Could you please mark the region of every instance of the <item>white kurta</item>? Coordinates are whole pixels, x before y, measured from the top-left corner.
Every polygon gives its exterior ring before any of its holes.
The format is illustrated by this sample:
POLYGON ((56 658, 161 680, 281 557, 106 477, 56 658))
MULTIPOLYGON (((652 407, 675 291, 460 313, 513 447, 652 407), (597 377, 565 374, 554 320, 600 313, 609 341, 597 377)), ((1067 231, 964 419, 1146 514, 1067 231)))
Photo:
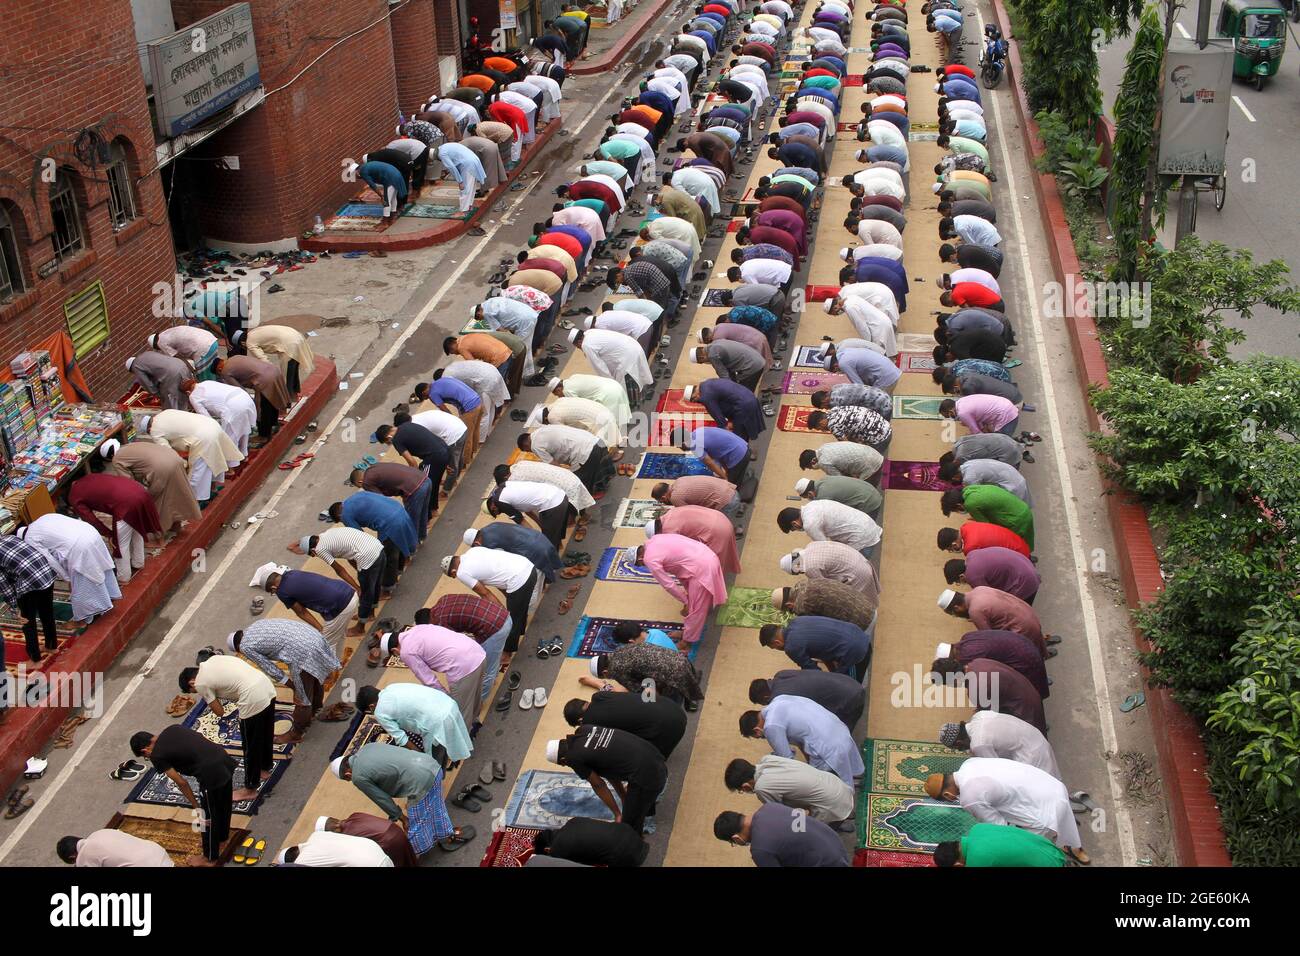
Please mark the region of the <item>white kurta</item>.
POLYGON ((630 377, 641 387, 646 387, 654 381, 645 353, 636 339, 618 332, 600 329, 593 329, 585 332, 582 345, 582 349, 588 360, 597 373, 622 384, 625 377, 630 377))
POLYGON ((223 430, 243 455, 247 454, 249 436, 257 421, 257 407, 245 389, 216 381, 198 382, 190 393, 190 404, 196 413, 218 420, 223 430))
POLYGON ((868 341, 879 345, 885 355, 891 358, 898 354, 895 330, 889 315, 860 296, 848 296, 843 299, 844 311, 852 323, 859 336, 868 341))
POLYGON ((249 356, 277 364, 287 376, 288 361, 293 360, 298 362, 300 384, 304 384, 314 368, 314 356, 305 336, 292 327, 268 324, 249 330, 244 343, 249 356))
MULTIPOLYGON (((602 405, 587 399, 566 396, 556 399, 545 407, 548 423, 568 425, 585 430, 595 435, 609 448, 617 448, 623 443, 615 416, 602 405)), ((535 409, 525 427, 531 428, 541 424, 540 409, 535 409)))
POLYGON ((86 621, 111 609, 113 601, 122 597, 114 571, 115 565, 112 555, 99 532, 87 522, 52 512, 42 516, 28 526, 23 535, 25 541, 43 550, 58 576, 70 582, 73 617, 79 621, 86 621))
POLYGON ((973 756, 1004 758, 1033 766, 1050 774, 1058 780, 1062 778, 1052 747, 1044 735, 1033 725, 1013 715, 989 710, 977 712, 966 721, 967 731, 971 741, 970 752, 973 756))
POLYGON ((982 822, 1000 825, 1015 825, 1049 837, 1061 848, 1082 846, 1067 790, 1063 783, 1047 772, 1031 765, 1003 758, 971 757, 952 775, 960 791, 961 806, 982 822))
POLYGON ((621 380, 617 381, 598 375, 574 374, 563 380, 565 397, 586 399, 600 404, 610 411, 617 423, 620 434, 625 436, 631 413, 631 409, 626 390, 621 380))
POLYGON ((192 474, 197 460, 201 460, 215 477, 243 461, 244 456, 217 421, 204 415, 178 410, 165 410, 152 417, 149 437, 157 443, 170 445, 175 451, 188 453, 188 468, 192 474))
POLYGON ((562 490, 569 502, 576 510, 581 512, 595 504, 595 500, 574 472, 558 466, 537 461, 521 460, 510 466, 511 480, 544 483, 562 490))

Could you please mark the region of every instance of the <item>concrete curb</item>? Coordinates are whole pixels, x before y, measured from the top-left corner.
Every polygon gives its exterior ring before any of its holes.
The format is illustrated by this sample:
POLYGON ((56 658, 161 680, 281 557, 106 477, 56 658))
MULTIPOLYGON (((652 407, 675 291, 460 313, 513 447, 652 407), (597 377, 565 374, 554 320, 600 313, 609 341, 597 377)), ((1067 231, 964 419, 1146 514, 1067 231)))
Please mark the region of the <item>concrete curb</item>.
POLYGON ((630 26, 628 31, 611 49, 589 62, 575 64, 567 71, 569 75, 591 75, 605 72, 618 64, 630 49, 659 17, 665 9, 672 4, 674 0, 657 0, 630 26))
MULTIPOLYGON (((1165 787, 1177 859, 1182 866, 1231 866, 1218 810, 1210 790, 1203 744, 1197 723, 1175 700, 1168 689, 1146 686, 1145 692, 1162 780, 1165 787)), ((1127 498, 1120 490, 1110 487, 1107 502, 1109 521, 1117 546, 1127 602, 1131 610, 1154 598, 1164 587, 1145 507, 1127 498)), ((1066 301, 1073 301, 1073 287, 1081 270, 1054 176, 1035 172, 1033 180, 1054 274, 1066 292, 1066 301)), ((1104 427, 1089 399, 1092 389, 1108 387, 1108 370, 1094 318, 1086 308, 1076 309, 1069 327, 1080 388, 1091 428, 1101 431, 1104 427)), ((1000 28, 1009 41, 1009 81, 1026 148, 1035 161, 1045 150, 1025 94, 1017 79, 1023 68, 1017 42, 1012 38, 1010 22, 1001 0, 992 0, 1000 28)), ((1134 641, 1141 652, 1153 649, 1137 627, 1133 628, 1134 641)), ((1108 152, 1114 129, 1107 122, 1103 142, 1108 152)))
MULTIPOLYGON (((164 554, 152 559, 122 588, 123 596, 111 613, 95 622, 69 644, 57 662, 58 674, 102 673, 107 670, 171 592, 190 571, 194 549, 207 547, 222 533, 223 527, 293 447, 293 440, 322 409, 337 390, 337 373, 332 361, 317 356, 312 374, 304 384, 305 403, 203 513, 200 520, 189 525, 167 546, 164 554)), ((20 776, 29 756, 38 755, 71 711, 69 707, 11 708, 0 730, 0 792, 7 791, 20 776)), ((174 686, 172 675, 164 675, 167 686, 174 686)), ((160 710, 158 725, 165 723, 160 710)))
POLYGON ((398 235, 376 234, 364 234, 332 237, 322 236, 302 239, 299 243, 301 249, 312 252, 344 253, 354 251, 402 251, 433 246, 457 239, 479 224, 492 210, 496 201, 502 197, 513 183, 518 180, 554 134, 562 128, 562 120, 556 118, 540 131, 536 139, 523 153, 519 164, 509 172, 507 179, 488 194, 469 219, 451 221, 451 225, 432 226, 419 232, 398 235))

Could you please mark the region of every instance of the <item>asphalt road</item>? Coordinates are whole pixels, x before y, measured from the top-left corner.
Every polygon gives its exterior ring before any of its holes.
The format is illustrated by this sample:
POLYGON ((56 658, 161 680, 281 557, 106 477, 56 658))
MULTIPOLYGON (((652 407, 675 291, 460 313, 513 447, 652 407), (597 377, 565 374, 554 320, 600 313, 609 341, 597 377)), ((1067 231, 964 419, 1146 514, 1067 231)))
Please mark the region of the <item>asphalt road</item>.
MULTIPOLYGON (((1261 93, 1245 80, 1233 80, 1227 152, 1228 187, 1224 209, 1216 212, 1209 194, 1202 194, 1197 220, 1198 236, 1252 251, 1258 261, 1281 259, 1290 266, 1293 283, 1300 284, 1300 227, 1300 207, 1292 188, 1300 137, 1300 25, 1288 22, 1287 46, 1278 74, 1269 80, 1261 93)), ((1259 308, 1249 320, 1238 324, 1248 334, 1237 355, 1258 353, 1300 358, 1300 326, 1295 315, 1285 315, 1271 309, 1259 308)), ((1101 85, 1108 115, 1121 82, 1131 38, 1119 38, 1099 53, 1101 85)), ((1181 10, 1173 36, 1194 38, 1197 13, 1194 8, 1181 10)), ((1172 244, 1175 211, 1171 199, 1166 242, 1172 244)), ((1213 38, 1221 1, 1212 3, 1210 26, 1213 38)))

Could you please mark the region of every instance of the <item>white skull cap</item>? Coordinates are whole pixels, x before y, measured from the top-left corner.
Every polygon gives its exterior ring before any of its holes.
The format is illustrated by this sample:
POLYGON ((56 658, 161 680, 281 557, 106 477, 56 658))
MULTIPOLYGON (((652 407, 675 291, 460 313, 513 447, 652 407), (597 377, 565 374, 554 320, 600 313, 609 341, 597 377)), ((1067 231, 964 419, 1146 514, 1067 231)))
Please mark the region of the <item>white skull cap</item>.
POLYGON ((479 531, 474 528, 469 528, 464 533, 462 537, 464 542, 467 547, 472 547, 479 531))
POLYGON ((558 764, 559 752, 559 746, 560 742, 557 738, 547 742, 545 751, 545 755, 548 762, 558 764))
POLYGON ((329 764, 330 769, 337 778, 342 779, 341 776, 343 757, 338 757, 329 764))
POLYGON ((824 311, 828 314, 832 313, 834 302, 834 298, 827 298, 823 300, 823 305, 824 311))
POLYGON ((796 493, 802 496, 812 483, 812 480, 807 478, 802 478, 796 481, 795 486, 796 493))
POLYGON ((568 340, 570 343, 574 343, 582 330, 574 329, 569 332, 568 340))
POLYGON ((937 603, 940 608, 946 611, 956 596, 957 592, 952 589, 946 589, 940 595, 937 603))
POLYGON ((936 659, 945 659, 949 657, 953 646, 949 643, 941 643, 937 645, 935 655, 936 659))

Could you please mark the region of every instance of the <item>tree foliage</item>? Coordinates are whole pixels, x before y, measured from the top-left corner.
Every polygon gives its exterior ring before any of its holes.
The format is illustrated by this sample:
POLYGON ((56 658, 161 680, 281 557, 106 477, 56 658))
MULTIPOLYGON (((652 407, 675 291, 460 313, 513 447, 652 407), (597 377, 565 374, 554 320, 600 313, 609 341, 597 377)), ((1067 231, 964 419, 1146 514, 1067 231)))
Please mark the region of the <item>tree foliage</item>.
MULTIPOLYGON (((1110 192, 1113 200, 1112 223, 1118 258, 1114 277, 1121 281, 1132 281, 1136 272, 1142 236, 1142 208, 1147 168, 1153 141, 1153 131, 1160 102, 1159 83, 1164 50, 1164 31, 1157 8, 1153 3, 1142 12, 1138 30, 1128 54, 1121 87, 1114 104, 1115 124, 1110 192)), ((1150 200, 1163 205, 1166 194, 1158 189, 1150 200)))
POLYGON ((1116 26, 1109 11, 1120 0, 1012 0, 1018 26, 1016 38, 1020 45, 1024 70, 1023 83, 1033 111, 1047 110, 1059 114, 1073 131, 1091 135, 1101 108, 1102 99, 1098 82, 1099 68, 1094 44, 1094 31, 1112 34, 1116 26))

